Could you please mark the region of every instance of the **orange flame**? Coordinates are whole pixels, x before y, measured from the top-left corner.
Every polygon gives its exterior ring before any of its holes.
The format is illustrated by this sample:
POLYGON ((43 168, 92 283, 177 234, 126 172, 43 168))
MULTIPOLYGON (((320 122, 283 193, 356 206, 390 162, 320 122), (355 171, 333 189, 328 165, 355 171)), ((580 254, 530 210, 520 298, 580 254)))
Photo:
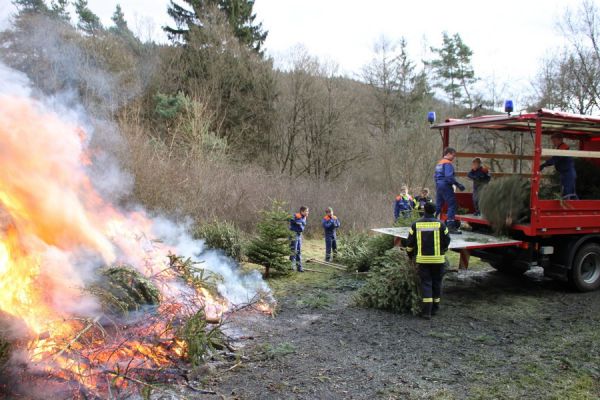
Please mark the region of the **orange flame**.
MULTIPOLYGON (((62 120, 31 99, 0 95, 0 225, 0 310, 22 319, 36 338, 29 345, 29 358, 43 369, 71 371, 84 378, 95 368, 90 363, 107 364, 102 368, 110 368, 129 358, 136 358, 142 364, 158 366, 171 362, 169 357, 185 355, 185 344, 172 338, 158 347, 126 338, 117 348, 108 344, 105 337, 97 338, 97 342, 81 342, 77 335, 87 328, 79 317, 91 317, 99 314, 99 304, 80 290, 97 266, 126 262, 136 267, 146 276, 154 276, 167 268, 166 257, 171 248, 151 241, 152 221, 142 212, 121 212, 105 201, 94 188, 86 170, 91 161, 84 144, 87 135, 79 126, 62 120), (84 363, 71 355, 78 353, 88 360, 84 363)), ((203 299, 207 317, 219 320, 228 307, 227 301, 213 297, 207 290, 197 294, 203 299)), ((177 298, 180 285, 165 285, 160 288, 164 298, 177 298)), ((168 327, 153 326, 155 336, 168 327)))

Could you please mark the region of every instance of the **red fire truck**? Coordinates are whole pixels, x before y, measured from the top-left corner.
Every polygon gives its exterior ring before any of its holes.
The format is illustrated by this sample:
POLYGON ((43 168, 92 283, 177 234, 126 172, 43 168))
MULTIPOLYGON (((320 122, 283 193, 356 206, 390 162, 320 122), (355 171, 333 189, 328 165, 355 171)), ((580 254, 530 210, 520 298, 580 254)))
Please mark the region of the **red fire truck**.
MULTIPOLYGON (((461 129, 493 130, 498 132, 519 131, 533 135, 533 154, 487 154, 459 153, 458 157, 510 158, 529 161, 530 171, 525 172, 531 180, 530 207, 531 215, 529 223, 510 226, 510 236, 521 243, 498 247, 473 249, 470 253, 487 261, 495 268, 511 272, 524 272, 532 266, 542 266, 546 275, 567 280, 577 289, 583 291, 593 290, 600 287, 600 199, 564 200, 543 200, 538 197, 542 177, 540 167, 544 156, 566 156, 587 158, 596 162, 600 161, 600 118, 556 112, 542 109, 537 112, 514 115, 485 116, 460 120, 450 120, 432 127, 441 131, 443 147, 450 145, 450 133, 461 129), (578 150, 557 150, 542 147, 544 135, 549 135, 560 132, 566 138, 578 143, 578 150)), ((484 218, 471 215, 464 215, 456 218, 468 223, 476 229, 489 224, 484 218)), ((458 196, 459 206, 464 204, 468 197, 458 196)))
MULTIPOLYGON (((493 130, 499 135, 509 132, 522 132, 532 140, 529 150, 521 148, 524 154, 494 154, 479 152, 458 152, 457 159, 480 157, 485 159, 510 160, 520 163, 526 169, 516 172, 529 178, 531 182, 530 205, 530 222, 512 225, 509 230, 509 238, 463 232, 463 235, 453 235, 451 249, 461 252, 461 264, 468 265, 468 256, 472 255, 490 263, 497 270, 509 273, 523 273, 535 266, 543 268, 546 276, 566 280, 578 291, 590 291, 600 287, 600 199, 560 200, 543 200, 538 196, 543 178, 540 168, 543 159, 552 156, 565 156, 587 159, 596 163, 600 163, 600 118, 564 113, 542 109, 537 112, 483 116, 464 119, 450 119, 442 123, 432 125, 432 129, 439 130, 444 148, 451 145, 451 134, 463 134, 470 131, 472 135, 493 130), (571 145, 571 150, 560 150, 543 147, 543 136, 561 133, 571 145)), ((484 217, 467 214, 456 216, 457 220, 468 223, 475 232, 484 232, 489 223, 484 217)), ((471 193, 457 193, 458 206, 472 211, 471 193)), ((375 230, 402 238, 408 234, 398 227, 375 230)), ((467 171, 458 171, 457 176, 465 176, 467 171)), ((493 173, 494 179, 507 174, 493 173)))

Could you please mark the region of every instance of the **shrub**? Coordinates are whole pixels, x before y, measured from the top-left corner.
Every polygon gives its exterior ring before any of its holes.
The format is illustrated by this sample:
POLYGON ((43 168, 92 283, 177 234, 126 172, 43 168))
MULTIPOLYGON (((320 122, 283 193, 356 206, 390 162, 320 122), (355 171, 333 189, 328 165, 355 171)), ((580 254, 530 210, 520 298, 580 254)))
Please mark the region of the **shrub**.
POLYGON ((410 215, 406 216, 402 216, 395 221, 394 226, 396 227, 410 227, 416 221, 421 218, 421 217, 417 210, 413 210, 410 215))
POLYGON ((261 265, 265 267, 265 277, 269 277, 271 268, 275 270, 279 273, 288 273, 291 268, 289 241, 289 231, 288 227, 290 216, 283 208, 283 203, 274 201, 270 210, 263 210, 260 222, 258 224, 258 235, 249 244, 247 251, 248 261, 261 265))
POLYGON ((383 254, 394 246, 394 237, 389 235, 379 234, 374 236, 370 236, 364 233, 356 233, 346 235, 340 239, 340 247, 337 260, 342 264, 347 266, 350 271, 357 271, 362 272, 370 270, 375 259, 383 254))
POLYGON ((417 314, 420 310, 421 305, 420 282, 415 264, 409 260, 405 252, 399 248, 392 248, 383 255, 375 259, 366 283, 358 292, 356 296, 357 304, 364 307, 381 309, 399 313, 408 313, 417 314))
POLYGON ((234 224, 226 221, 222 222, 216 220, 211 223, 202 224, 195 232, 194 237, 197 239, 202 239, 208 248, 222 250, 226 255, 239 262, 243 259, 243 239, 241 233, 234 224))

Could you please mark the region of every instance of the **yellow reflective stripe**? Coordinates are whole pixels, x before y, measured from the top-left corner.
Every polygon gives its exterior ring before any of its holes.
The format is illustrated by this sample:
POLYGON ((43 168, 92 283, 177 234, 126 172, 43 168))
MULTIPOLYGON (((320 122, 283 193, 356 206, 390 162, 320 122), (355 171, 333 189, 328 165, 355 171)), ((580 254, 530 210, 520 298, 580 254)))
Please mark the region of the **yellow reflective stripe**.
POLYGON ((441 299, 439 298, 433 298, 433 302, 436 303, 440 303, 441 299))
POLYGON ((444 232, 447 236, 449 234, 449 230, 447 227, 444 232))
POLYGON ((421 232, 418 228, 417 231, 417 248, 418 246, 417 263, 420 256, 421 258, 422 252, 422 243, 421 232))
POLYGON ((415 249, 412 247, 406 247, 406 250, 408 251, 412 251, 415 249))
POLYGON ((428 264, 441 264, 445 262, 445 258, 443 255, 435 256, 429 256, 417 255, 416 261, 417 263, 428 264))
POLYGON ((417 229, 422 228, 426 228, 424 229, 431 228, 438 228, 438 230, 441 226, 440 222, 418 222, 416 223, 416 227, 417 229))
POLYGON ((434 254, 435 256, 439 256, 441 252, 440 251, 440 233, 439 229, 434 231, 434 254))
POLYGON ((423 298, 422 301, 424 303, 432 303, 433 301, 433 299, 431 298, 423 298))
POLYGON ((409 233, 410 235, 414 234, 414 232, 412 228, 413 227, 409 228, 409 233))

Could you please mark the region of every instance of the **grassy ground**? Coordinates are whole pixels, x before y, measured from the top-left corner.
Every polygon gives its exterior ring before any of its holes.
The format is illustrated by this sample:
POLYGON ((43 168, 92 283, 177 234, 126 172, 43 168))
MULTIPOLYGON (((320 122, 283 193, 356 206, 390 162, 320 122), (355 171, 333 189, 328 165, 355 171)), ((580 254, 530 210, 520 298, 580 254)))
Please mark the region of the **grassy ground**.
MULTIPOLYGON (((580 294, 568 291, 561 284, 543 278, 539 273, 517 278, 501 275, 479 260, 472 260, 470 271, 446 275, 442 313, 430 322, 410 316, 357 308, 353 301, 354 291, 363 284, 364 276, 344 273, 316 264, 306 263, 305 267, 319 272, 294 273, 269 282, 279 303, 275 318, 241 317, 233 321, 241 330, 253 332, 254 341, 244 344, 243 354, 249 359, 233 371, 227 372, 211 383, 222 398, 249 399, 336 399, 340 398, 363 399, 463 399, 600 399, 600 292, 580 294)), ((304 258, 324 258, 323 241, 309 240, 304 247, 304 258)), ((456 266, 458 259, 453 253, 450 264, 456 266)))

